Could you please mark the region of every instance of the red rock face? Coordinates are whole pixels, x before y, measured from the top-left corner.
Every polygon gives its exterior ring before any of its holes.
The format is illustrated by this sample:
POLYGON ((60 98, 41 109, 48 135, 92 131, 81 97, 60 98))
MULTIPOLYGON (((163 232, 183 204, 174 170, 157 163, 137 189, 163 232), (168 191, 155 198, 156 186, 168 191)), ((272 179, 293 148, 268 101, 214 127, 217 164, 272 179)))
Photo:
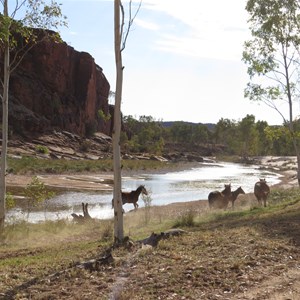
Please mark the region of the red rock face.
POLYGON ((111 126, 111 120, 107 121, 102 120, 98 115, 98 111, 102 110, 105 114, 109 114, 108 98, 110 86, 100 67, 95 62, 92 56, 87 53, 76 51, 65 43, 58 43, 51 41, 47 41, 36 44, 24 58, 16 70, 11 74, 10 81, 9 116, 9 123, 14 132, 19 133, 29 132, 36 133, 40 133, 55 129, 60 130, 64 130, 84 136, 96 131, 99 131, 109 135, 111 126))

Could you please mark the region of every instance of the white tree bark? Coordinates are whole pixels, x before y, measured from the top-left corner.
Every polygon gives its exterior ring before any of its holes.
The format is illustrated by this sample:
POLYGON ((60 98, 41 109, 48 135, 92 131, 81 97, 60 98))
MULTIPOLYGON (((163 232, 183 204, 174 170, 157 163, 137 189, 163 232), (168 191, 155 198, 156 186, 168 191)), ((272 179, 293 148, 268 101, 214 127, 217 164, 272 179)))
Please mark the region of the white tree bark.
MULTIPOLYGON (((5 218, 6 210, 5 204, 6 192, 6 182, 5 178, 7 166, 7 153, 8 131, 8 100, 9 82, 10 72, 9 67, 10 69, 9 62, 9 40, 6 40, 4 48, 4 79, 3 84, 2 107, 2 140, 1 159, 0 182, 0 230, 2 231, 4 227, 5 218)), ((4 0, 4 16, 7 17, 8 13, 7 0, 4 0)), ((6 38, 9 39, 9 37, 6 38)))
POLYGON ((122 33, 120 27, 120 0, 114 0, 114 33, 116 73, 116 79, 115 102, 114 116, 113 139, 113 155, 114 177, 114 189, 113 193, 114 205, 114 234, 115 242, 122 242, 124 238, 123 219, 122 199, 121 194, 122 185, 121 170, 121 160, 120 143, 121 121, 121 102, 122 96, 123 74, 122 58, 121 49, 121 41, 122 33))

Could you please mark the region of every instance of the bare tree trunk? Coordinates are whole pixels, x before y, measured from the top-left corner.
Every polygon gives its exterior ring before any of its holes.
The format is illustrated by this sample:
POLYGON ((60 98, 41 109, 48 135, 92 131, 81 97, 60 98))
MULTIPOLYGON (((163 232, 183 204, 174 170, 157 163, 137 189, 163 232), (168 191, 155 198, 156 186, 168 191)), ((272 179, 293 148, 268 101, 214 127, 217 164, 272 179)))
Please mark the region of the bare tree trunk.
MULTIPOLYGON (((4 227, 5 218, 6 210, 5 204, 6 192, 6 183, 5 178, 7 166, 7 159, 6 161, 7 153, 8 129, 8 102, 9 80, 10 73, 9 66, 10 62, 9 51, 9 40, 5 41, 4 56, 4 75, 2 103, 2 140, 1 159, 0 182, 0 232, 2 232, 4 227)), ((4 0, 4 16, 7 17, 8 15, 7 0, 4 0)))
POLYGON ((297 174, 298 186, 300 186, 300 158, 299 147, 296 139, 298 138, 296 137, 295 136, 294 132, 292 132, 293 137, 292 135, 293 144, 297 159, 297 174))
POLYGON ((124 238, 123 219, 122 201, 121 192, 122 185, 121 180, 121 160, 120 143, 121 121, 121 102, 122 96, 123 74, 122 58, 121 49, 121 40, 120 17, 120 0, 114 0, 114 23, 115 51, 116 73, 116 82, 115 101, 114 118, 113 141, 113 154, 114 176, 114 189, 113 193, 114 205, 114 234, 115 242, 122 242, 124 238))

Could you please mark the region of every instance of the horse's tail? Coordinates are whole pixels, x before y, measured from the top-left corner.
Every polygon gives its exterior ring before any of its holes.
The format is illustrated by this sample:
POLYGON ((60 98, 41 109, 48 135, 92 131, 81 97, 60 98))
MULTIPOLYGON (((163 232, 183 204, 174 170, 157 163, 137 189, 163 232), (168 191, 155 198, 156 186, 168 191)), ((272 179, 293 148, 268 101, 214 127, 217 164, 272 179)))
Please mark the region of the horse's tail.
POLYGON ((217 196, 217 194, 220 192, 214 191, 212 192, 210 192, 208 196, 208 199, 209 207, 212 208, 215 200, 217 196))

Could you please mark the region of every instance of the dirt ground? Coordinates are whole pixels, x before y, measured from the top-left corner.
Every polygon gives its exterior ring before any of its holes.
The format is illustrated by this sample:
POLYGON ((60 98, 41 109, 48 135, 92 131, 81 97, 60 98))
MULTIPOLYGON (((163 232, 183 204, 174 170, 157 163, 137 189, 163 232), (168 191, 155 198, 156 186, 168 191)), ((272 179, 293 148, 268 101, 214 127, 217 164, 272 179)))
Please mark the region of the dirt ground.
MULTIPOLYGON (((192 214, 198 222, 184 228, 185 232, 180 235, 160 240, 157 246, 141 245, 135 241, 128 242, 126 247, 115 248, 109 253, 105 247, 96 245, 80 259, 80 263, 70 261, 68 267, 62 261, 60 266, 45 265, 45 271, 36 270, 32 261, 34 257, 47 255, 49 248, 39 247, 24 248, 7 251, 5 245, 0 245, 0 299, 151 299, 214 299, 293 300, 300 299, 300 202, 296 201, 273 211, 256 208, 254 196, 248 193, 237 200, 236 214, 223 214, 216 216, 216 212, 210 212, 205 201, 195 201, 187 203, 180 203, 151 208, 151 218, 156 221, 169 215, 177 215, 179 223, 192 214), (16 261, 13 268, 7 267, 10 259, 16 261), (20 256, 27 258, 27 263, 17 260, 20 256), (243 215, 246 210, 249 214, 243 215)), ((283 175, 281 185, 285 189, 297 186, 294 169, 285 161, 283 169, 282 160, 271 158, 264 160, 264 167, 280 167, 283 175)), ((68 240, 58 245, 62 250, 71 251, 69 246, 76 247, 75 238, 68 237, 68 240)), ((94 244, 98 237, 91 232, 82 237, 89 243, 94 244)), ((125 220, 138 217, 136 211, 126 215, 125 220)), ((58 249, 50 249, 51 255, 58 249)), ((143 210, 139 209, 139 213, 143 214, 143 210)))
MULTIPOLYGON (((72 259, 66 256, 58 263, 43 263, 43 272, 35 265, 34 258, 53 255, 55 261, 60 252, 65 253, 70 250, 70 245, 76 248, 75 237, 70 237, 56 246, 60 249, 45 247, 26 247, 7 252, 4 247, 0 247, 0 259, 3 265, 0 269, 0 299, 142 299, 248 299, 256 300, 265 299, 274 300, 300 299, 300 202, 296 204, 285 208, 280 212, 270 215, 262 213, 242 218, 236 216, 220 218, 210 222, 187 227, 182 235, 160 240, 157 247, 141 246, 134 241, 126 247, 113 249, 110 256, 105 252, 106 248, 97 244, 97 238, 89 232, 83 239, 94 245, 91 250, 83 253, 78 249, 80 259, 76 256, 72 259), (5 261, 16 261, 12 269, 5 266, 5 261), (63 261, 69 261, 67 266, 63 261)), ((201 218, 210 214, 206 206, 201 207, 196 201, 183 208, 201 218)), ((157 217, 171 213, 166 207, 151 211, 157 217)), ((172 207, 180 216, 185 214, 179 203, 176 207, 172 207)))

